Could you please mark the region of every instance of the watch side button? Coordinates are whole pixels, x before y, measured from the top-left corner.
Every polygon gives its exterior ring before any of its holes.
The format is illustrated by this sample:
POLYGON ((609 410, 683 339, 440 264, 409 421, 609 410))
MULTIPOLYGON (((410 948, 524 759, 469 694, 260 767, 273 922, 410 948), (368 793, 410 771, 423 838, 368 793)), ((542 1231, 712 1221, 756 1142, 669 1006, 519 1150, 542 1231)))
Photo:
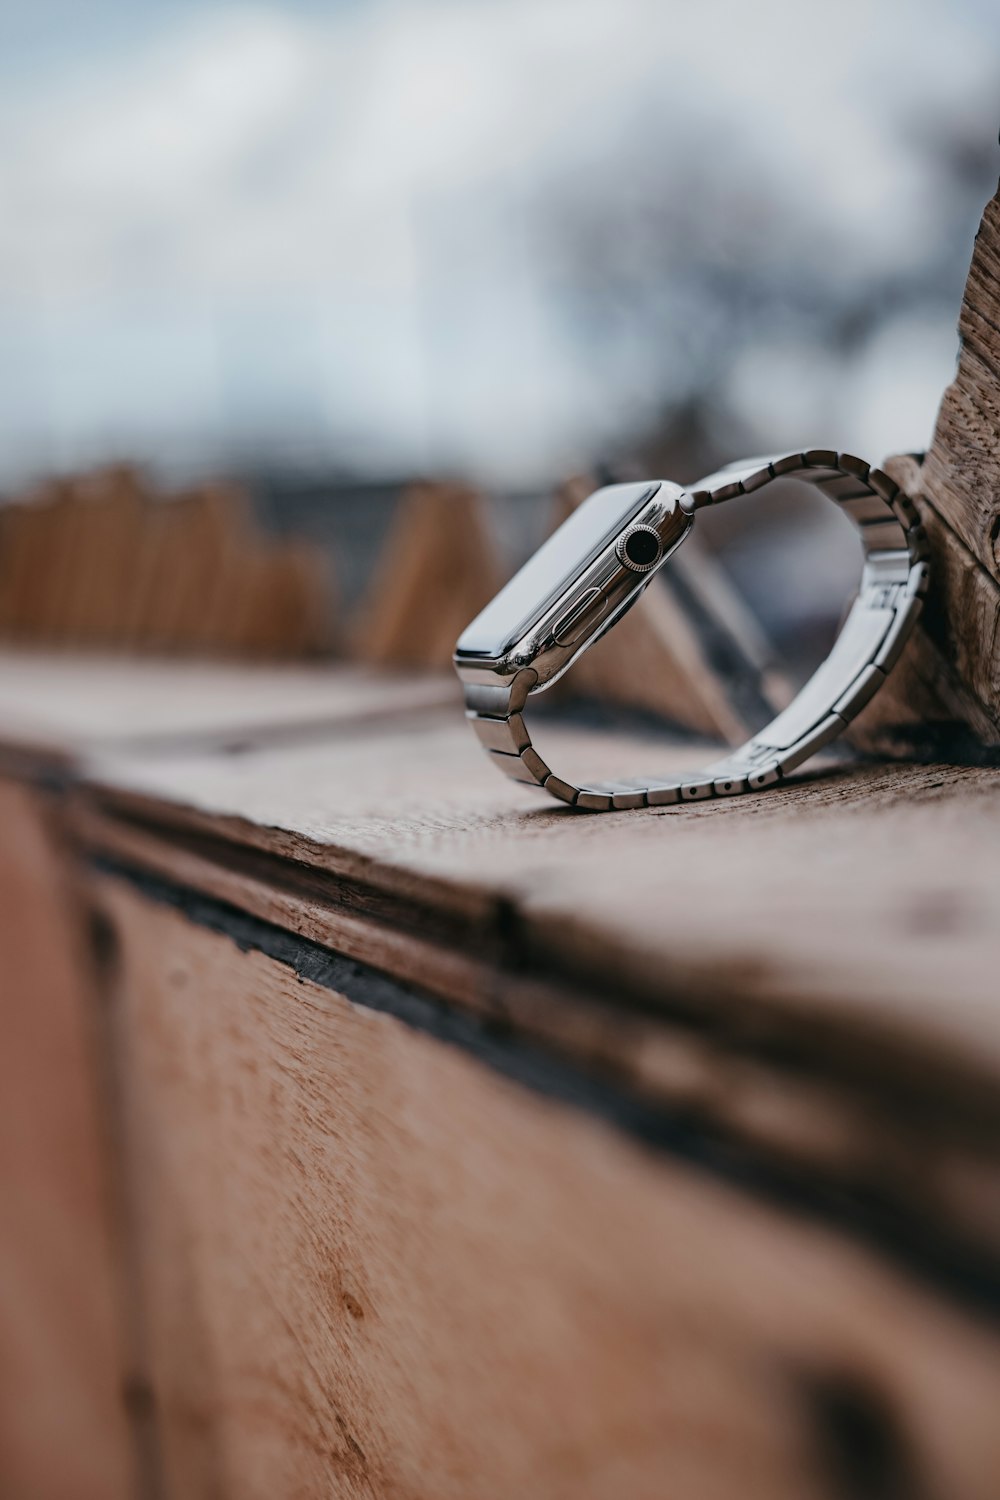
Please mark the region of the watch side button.
POLYGON ((599 588, 591 588, 556 623, 553 628, 553 638, 558 645, 567 646, 574 644, 583 635, 586 630, 605 610, 608 600, 599 588))

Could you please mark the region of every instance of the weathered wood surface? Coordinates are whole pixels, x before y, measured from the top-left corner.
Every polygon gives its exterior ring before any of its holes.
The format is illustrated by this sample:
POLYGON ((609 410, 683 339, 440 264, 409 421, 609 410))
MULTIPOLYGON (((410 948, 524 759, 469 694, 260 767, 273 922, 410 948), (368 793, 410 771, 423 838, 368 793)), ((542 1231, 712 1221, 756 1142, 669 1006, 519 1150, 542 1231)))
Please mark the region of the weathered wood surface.
POLYGON ((917 501, 932 546, 932 587, 920 626, 886 692, 879 694, 859 721, 859 736, 886 749, 973 753, 976 743, 1000 747, 1000 192, 986 208, 976 243, 959 319, 960 353, 955 379, 944 394, 931 445, 922 463, 903 458, 890 464, 890 471, 917 501))
MULTIPOLYGON (((93 768, 94 799, 106 808, 256 848, 446 914, 493 912, 499 899, 516 904, 527 937, 536 911, 539 931, 552 934, 547 950, 569 964, 590 932, 596 947, 609 943, 616 980, 678 994, 732 987, 779 1006, 787 995, 811 1009, 840 1007, 862 988, 866 1015, 884 1006, 939 1040, 971 1033, 989 1014, 998 944, 1000 772, 986 768, 847 766, 811 770, 775 792, 741 800, 649 810, 602 819, 575 812, 502 780, 480 754, 459 713, 451 711, 415 721, 402 736, 390 721, 359 734, 303 745, 262 747, 232 759, 212 753, 104 760, 93 768), (952 1004, 937 1004, 946 975, 952 1004)), ((610 776, 617 766, 673 770, 704 757, 707 747, 647 735, 587 731, 550 721, 537 735, 556 763, 610 776)))
MULTIPOLYGON (((85 671, 50 710, 48 735, 79 778, 62 797, 82 868, 90 865, 121 954, 109 961, 149 1356, 168 1496, 325 1492, 434 1495, 730 1493, 741 1464, 760 1492, 979 1496, 993 1467, 995 1369, 1000 1369, 1000 1036, 995 1013, 1000 946, 1000 773, 980 768, 847 766, 758 798, 597 819, 558 808, 495 775, 453 703, 393 719, 394 686, 365 686, 366 717, 314 722, 298 737, 300 686, 274 684, 266 729, 232 755, 233 699, 206 693, 188 736, 155 748, 154 728, 175 729, 188 678, 160 682, 143 744, 133 700, 85 671), (875 1442, 875 1478, 849 1467, 875 1442), (489 1200, 495 1249, 480 1250, 489 1200), (690 1392, 679 1369, 702 1371, 690 1392)), ((598 733, 553 720, 538 731, 560 765, 599 774, 698 763, 706 748, 651 735, 598 733)))
POLYGON ((992 1500, 999 1463, 1000 1342, 995 1334, 841 1236, 759 1203, 487 1069, 462 1036, 442 1041, 344 994, 259 951, 246 925, 222 933, 113 877, 98 892, 119 941, 116 1023, 126 1083, 141 1278, 149 1315, 150 1380, 157 1398, 167 1497, 340 1496, 496 1500, 663 1499, 933 1497, 992 1500))
POLYGON ((93 980, 68 883, 70 877, 41 798, 7 781, 0 781, 0 1250, 0 1493, 8 1500, 121 1500, 134 1493, 124 1401, 125 1347, 121 1323, 120 1266, 112 1245, 110 1188, 106 1150, 108 1122, 99 1105, 95 1064, 97 1043, 93 980))
MULTIPOLYGON (((1000 1263, 1000 1037, 996 1006, 1000 948, 1000 773, 984 769, 868 767, 800 778, 799 785, 766 797, 600 819, 564 811, 506 784, 476 753, 464 724, 450 716, 413 725, 403 739, 389 724, 340 741, 265 749, 233 758, 197 755, 106 764, 75 805, 79 837, 97 855, 219 899, 508 1026, 603 1077, 618 1078, 754 1162, 832 1198, 847 1185, 888 1233, 938 1240, 944 1258, 988 1270, 1000 1263)), ((634 737, 550 727, 559 762, 576 758, 607 775, 618 765, 681 765, 693 751, 634 737)))
POLYGON ((172 662, 164 659, 139 661, 105 655, 69 656, 57 652, 0 651, 0 756, 20 755, 22 764, 40 760, 74 763, 102 750, 166 750, 203 745, 239 747, 277 737, 307 737, 310 733, 390 715, 398 721, 460 698, 454 675, 402 675, 346 666, 281 668, 253 665, 172 662))

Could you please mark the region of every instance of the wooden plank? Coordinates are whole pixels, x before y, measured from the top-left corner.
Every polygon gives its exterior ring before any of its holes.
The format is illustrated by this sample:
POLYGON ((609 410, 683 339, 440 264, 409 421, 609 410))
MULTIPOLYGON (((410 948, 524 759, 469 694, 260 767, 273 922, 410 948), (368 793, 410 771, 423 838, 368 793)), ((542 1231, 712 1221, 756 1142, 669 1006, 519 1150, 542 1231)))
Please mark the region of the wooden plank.
POLYGON ((889 470, 914 498, 926 525, 932 548, 932 586, 916 637, 904 657, 904 666, 864 714, 856 729, 857 742, 893 753, 926 752, 929 743, 967 757, 977 744, 1000 747, 1000 192, 987 205, 977 237, 959 321, 960 351, 955 379, 944 394, 930 448, 922 464, 906 457, 889 462, 889 470), (915 687, 923 712, 918 720, 909 699, 915 687))
MULTIPOLYGON (((643 811, 603 819, 566 810, 495 775, 457 714, 414 725, 403 756, 391 725, 339 743, 265 748, 232 761, 210 755, 105 763, 94 772, 104 804, 249 844, 346 878, 358 877, 408 900, 481 910, 501 896, 539 914, 540 927, 568 921, 575 934, 560 941, 569 962, 577 937, 592 929, 595 948, 607 939, 626 968, 620 977, 681 993, 730 985, 770 1006, 793 993, 799 1006, 833 1011, 859 993, 858 1016, 880 1003, 934 1036, 988 1045, 977 1024, 990 1018, 997 953, 999 774, 991 769, 870 766, 801 775, 780 790, 760 797, 643 811), (921 934, 921 912, 936 903, 954 914, 921 934), (947 1009, 938 1004, 943 983, 954 999, 947 1009), (801 944, 804 972, 790 963, 801 944), (927 840, 928 864, 913 858, 927 840)), ((607 777, 624 768, 674 770, 699 757, 699 747, 638 735, 589 733, 549 723, 537 739, 553 762, 607 777)))
POLYGON ((132 638, 138 644, 165 652, 217 652, 229 645, 234 592, 241 588, 251 515, 247 498, 234 486, 219 483, 202 485, 181 493, 158 497, 145 513, 143 543, 132 601, 132 638))
POLYGON ((452 674, 416 677, 345 666, 303 667, 132 660, 103 655, 86 656, 23 650, 0 652, 0 751, 73 761, 99 750, 184 747, 210 744, 237 747, 263 739, 308 734, 324 727, 361 723, 390 714, 402 720, 446 703, 458 704, 458 687, 452 674))
POLYGON ((73 503, 80 509, 73 531, 76 548, 75 564, 68 584, 64 619, 65 639, 72 646, 113 649, 128 644, 132 601, 151 499, 150 488, 144 476, 132 467, 122 465, 81 477, 72 486, 73 503))
MULTIPOLYGON (((68 608, 77 583, 81 562, 87 563, 80 546, 80 520, 83 507, 78 503, 72 482, 52 480, 28 504, 10 506, 11 513, 21 512, 34 530, 32 549, 34 558, 24 597, 16 605, 20 615, 19 634, 41 641, 65 640, 68 608)), ((4 592, 5 582, 0 577, 0 592, 4 592)))
POLYGON ((80 809, 76 821, 81 841, 105 867, 124 869, 141 882, 166 878, 173 899, 197 908, 202 893, 390 976, 576 1065, 598 1080, 627 1081, 637 1096, 682 1122, 688 1141, 768 1179, 772 1188, 793 1184, 829 1213, 847 1196, 865 1206, 856 1229, 891 1241, 933 1272, 944 1267, 1000 1292, 995 1269, 1000 1252, 998 1130, 994 1081, 909 1045, 904 1033, 887 1042, 843 1030, 802 1036, 802 1026, 750 1026, 700 994, 700 1014, 678 1013, 669 1000, 581 974, 571 982, 552 965, 541 967, 503 905, 464 932, 465 944, 448 943, 437 912, 405 910, 360 887, 282 871, 273 861, 236 856, 225 846, 80 809))
POLYGON ((453 648, 460 633, 498 589, 502 580, 497 571, 496 552, 482 495, 466 486, 442 483, 414 485, 403 495, 383 547, 373 580, 358 611, 354 627, 354 654, 359 660, 383 666, 450 669, 453 648))
POLYGON ((67 883, 67 872, 53 843, 39 796, 0 780, 0 1081, 0 1494, 16 1500, 116 1500, 134 1492, 124 1407, 124 1348, 119 1325, 118 1270, 109 1229, 109 1187, 95 1071, 95 994, 67 883))
MULTIPOLYGON (((507 785, 476 753, 463 724, 449 720, 413 726, 403 758, 391 724, 351 740, 250 752, 236 760, 199 755, 104 766, 78 808, 81 841, 98 854, 210 895, 476 1011, 602 1076, 627 1078, 643 1095, 681 1113, 704 1137, 833 1201, 846 1190, 871 1207, 886 1231, 977 1276, 1000 1263, 1000 1037, 995 1004, 1000 942, 1000 776, 991 771, 876 767, 807 778, 771 797, 600 819, 563 811, 507 785)), ((587 735, 550 725, 545 743, 607 776, 623 765, 679 766, 693 752, 627 736, 587 735)))
POLYGON ((140 634, 162 649, 258 659, 330 654, 335 643, 332 562, 307 543, 276 541, 261 534, 254 521, 247 497, 234 486, 216 483, 161 501, 147 521, 156 534, 148 555, 152 577, 140 634))
POLYGON ((306 660, 330 655, 339 643, 335 622, 335 602, 337 597, 332 562, 320 549, 302 540, 292 539, 279 544, 271 544, 268 589, 273 599, 275 629, 268 654, 295 660, 306 660))
POLYGON ((120 465, 71 480, 50 483, 26 500, 6 506, 0 519, 0 634, 23 642, 95 649, 161 650, 268 659, 330 654, 336 642, 331 560, 304 541, 276 542, 257 530, 246 497, 233 486, 212 483, 175 497, 156 496, 138 470, 120 465))
POLYGON ((119 940, 120 1024, 142 1276, 149 1310, 150 1376, 160 1416, 168 1497, 399 1496, 661 1500, 662 1495, 791 1497, 947 1495, 950 1500, 991 1500, 1000 1456, 995 1416, 1000 1390, 998 1337, 835 1236, 647 1152, 587 1115, 501 1076, 460 1041, 450 1045, 323 985, 108 878, 99 892, 119 940))
POLYGON ((29 639, 40 629, 45 630, 54 547, 62 538, 62 529, 53 526, 53 518, 59 520, 65 488, 54 481, 39 486, 21 502, 6 504, 0 514, 0 635, 4 640, 29 639))
POLYGON ((959 322, 961 348, 956 377, 943 399, 933 442, 923 467, 927 494, 940 514, 995 580, 999 570, 997 517, 1000 512, 1000 416, 997 405, 1000 371, 1000 199, 1000 191, 986 207, 976 241, 959 322))
MULTIPOLYGON (((997 764, 996 748, 1000 743, 1000 710, 994 707, 994 685, 1000 681, 1000 588, 932 509, 925 508, 923 521, 934 550, 934 589, 919 627, 913 634, 886 685, 850 726, 847 738, 860 749, 895 756, 938 758, 997 764)), ((910 477, 916 466, 909 460, 888 463, 894 477, 916 492, 920 482, 910 477)))

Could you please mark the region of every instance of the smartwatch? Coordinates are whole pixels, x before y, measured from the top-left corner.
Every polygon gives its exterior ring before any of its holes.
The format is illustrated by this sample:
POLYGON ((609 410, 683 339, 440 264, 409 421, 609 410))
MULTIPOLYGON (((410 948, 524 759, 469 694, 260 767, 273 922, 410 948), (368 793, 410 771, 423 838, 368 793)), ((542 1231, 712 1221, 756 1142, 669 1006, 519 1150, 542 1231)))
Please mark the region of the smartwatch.
POLYGON ((685 488, 664 480, 609 485, 596 491, 565 521, 465 630, 455 648, 454 663, 464 689, 466 716, 497 770, 577 808, 598 811, 663 806, 773 787, 838 735, 876 693, 897 660, 921 610, 929 576, 927 540, 914 504, 886 473, 849 454, 811 450, 737 462, 685 488), (860 589, 829 655, 787 708, 744 745, 696 773, 571 784, 550 768, 532 744, 524 713, 529 697, 549 687, 636 602, 661 565, 689 534, 698 509, 746 496, 786 476, 812 483, 858 526, 865 555, 860 589))

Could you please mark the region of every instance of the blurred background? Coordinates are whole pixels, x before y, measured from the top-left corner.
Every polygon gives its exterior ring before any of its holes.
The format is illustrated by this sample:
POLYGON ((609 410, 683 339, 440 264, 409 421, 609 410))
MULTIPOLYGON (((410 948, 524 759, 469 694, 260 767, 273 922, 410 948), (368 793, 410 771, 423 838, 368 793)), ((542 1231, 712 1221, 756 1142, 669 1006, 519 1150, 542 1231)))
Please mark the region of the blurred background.
MULTIPOLYGON (((225 478, 237 484, 263 529, 321 544, 332 558, 341 602, 361 599, 400 492, 417 477, 461 481, 489 494, 506 567, 545 532, 548 496, 567 475, 654 472, 688 480, 732 456, 817 443, 869 457, 925 446, 956 356, 956 316, 978 217, 997 180, 1000 8, 991 0, 843 0, 836 6, 728 0, 298 0, 253 4, 216 0, 4 0, 0 8, 0 487, 10 500, 45 482, 128 463, 164 492, 225 478)), ((855 552, 838 516, 761 500, 750 528, 733 516, 704 529, 732 578, 783 650, 832 628, 855 552), (808 549, 811 569, 795 570, 796 549, 808 549)))

